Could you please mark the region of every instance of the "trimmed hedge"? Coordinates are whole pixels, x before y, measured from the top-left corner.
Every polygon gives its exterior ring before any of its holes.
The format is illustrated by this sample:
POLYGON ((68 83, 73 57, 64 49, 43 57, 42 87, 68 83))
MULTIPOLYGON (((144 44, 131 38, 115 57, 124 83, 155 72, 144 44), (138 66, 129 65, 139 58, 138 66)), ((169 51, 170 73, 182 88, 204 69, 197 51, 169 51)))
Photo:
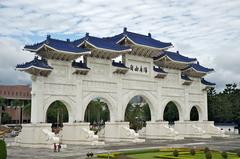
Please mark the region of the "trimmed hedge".
POLYGON ((0 140, 0 159, 6 159, 7 157, 7 151, 6 144, 4 140, 0 140))
POLYGON ((160 152, 160 150, 158 149, 144 149, 142 150, 134 150, 130 151, 122 152, 119 154, 125 155, 138 154, 147 153, 160 152))
POLYGON ((205 155, 206 159, 212 159, 212 155, 211 151, 209 151, 205 153, 205 155))
POLYGON ((171 156, 167 155, 158 155, 154 156, 155 158, 166 159, 193 159, 191 156, 186 158, 186 156, 184 156, 184 158, 180 156, 178 157, 171 156))
POLYGON ((196 153, 195 149, 191 149, 190 152, 190 153, 193 157, 196 153))
POLYGON ((174 152, 172 151, 177 150, 181 152, 188 152, 191 150, 188 148, 167 148, 163 149, 160 149, 160 152, 174 152))
POLYGON ((107 154, 108 153, 99 154, 95 155, 99 158, 108 158, 109 155, 109 158, 114 158, 120 155, 124 155, 139 154, 148 153, 159 152, 159 149, 144 149, 142 150, 135 150, 123 152, 115 152, 107 154))
POLYGON ((96 156, 99 158, 114 158, 117 157, 113 154, 97 154, 96 156))
POLYGON ((173 152, 173 156, 176 157, 178 157, 179 153, 178 150, 174 150, 173 152))
POLYGON ((224 158, 222 159, 227 159, 228 157, 228 155, 226 151, 223 151, 221 154, 221 156, 224 158))

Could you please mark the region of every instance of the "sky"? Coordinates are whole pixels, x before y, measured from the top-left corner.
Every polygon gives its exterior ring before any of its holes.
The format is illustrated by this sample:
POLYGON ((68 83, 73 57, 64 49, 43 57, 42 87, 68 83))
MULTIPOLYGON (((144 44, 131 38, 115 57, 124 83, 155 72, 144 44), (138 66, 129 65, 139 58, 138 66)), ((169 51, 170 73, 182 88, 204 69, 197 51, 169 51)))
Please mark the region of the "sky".
POLYGON ((48 33, 52 37, 66 40, 68 37, 72 40, 82 37, 87 31, 91 35, 100 37, 113 35, 122 32, 123 27, 127 27, 129 31, 145 34, 151 33, 153 38, 166 42, 172 42, 174 46, 171 51, 179 50, 181 54, 191 57, 195 57, 199 60, 200 64, 215 69, 215 72, 206 76, 206 79, 217 84, 216 88, 220 91, 223 89, 226 83, 235 83, 240 84, 240 0, 136 0, 49 0, 0 0, 0 84, 31 84, 30 76, 25 73, 16 71, 14 69, 16 65, 32 60, 34 55, 29 52, 23 51, 24 45, 39 42, 45 39, 48 33))

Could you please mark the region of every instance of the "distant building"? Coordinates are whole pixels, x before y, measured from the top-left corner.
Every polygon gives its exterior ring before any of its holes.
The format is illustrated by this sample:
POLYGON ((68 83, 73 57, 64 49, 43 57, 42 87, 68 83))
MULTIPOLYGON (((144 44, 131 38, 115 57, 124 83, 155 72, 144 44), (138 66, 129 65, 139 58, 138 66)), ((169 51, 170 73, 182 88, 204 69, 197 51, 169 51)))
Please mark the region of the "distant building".
POLYGON ((3 97, 5 100, 5 104, 6 106, 2 108, 3 112, 8 113, 11 117, 11 121, 10 123, 14 124, 21 123, 25 123, 30 121, 30 115, 23 113, 21 107, 25 104, 29 103, 31 99, 31 87, 27 85, 0 85, 0 97, 3 97), (13 99, 14 100, 21 100, 23 101, 23 105, 14 105, 13 99))
POLYGON ((233 135, 236 134, 234 135, 238 134, 238 130, 237 126, 239 125, 232 123, 215 123, 215 126, 220 128, 224 133, 229 135, 233 135))

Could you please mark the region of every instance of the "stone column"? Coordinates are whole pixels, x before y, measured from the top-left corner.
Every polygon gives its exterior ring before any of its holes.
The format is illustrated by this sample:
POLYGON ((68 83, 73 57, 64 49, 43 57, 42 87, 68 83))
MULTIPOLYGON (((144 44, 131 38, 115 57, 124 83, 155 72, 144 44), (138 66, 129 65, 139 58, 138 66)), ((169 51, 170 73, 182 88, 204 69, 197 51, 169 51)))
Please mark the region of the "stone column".
POLYGON ((45 122, 44 119, 44 115, 46 115, 43 111, 44 107, 43 103, 43 97, 41 88, 42 86, 41 77, 38 77, 32 76, 32 87, 31 96, 32 94, 31 101, 31 123, 36 123, 45 122), (36 79, 37 78, 39 79, 36 79))
POLYGON ((76 88, 77 86, 76 95, 75 102, 76 100, 75 107, 76 108, 75 119, 72 121, 81 122, 79 121, 84 121, 84 117, 85 111, 83 108, 83 81, 81 80, 78 82, 76 82, 76 88))

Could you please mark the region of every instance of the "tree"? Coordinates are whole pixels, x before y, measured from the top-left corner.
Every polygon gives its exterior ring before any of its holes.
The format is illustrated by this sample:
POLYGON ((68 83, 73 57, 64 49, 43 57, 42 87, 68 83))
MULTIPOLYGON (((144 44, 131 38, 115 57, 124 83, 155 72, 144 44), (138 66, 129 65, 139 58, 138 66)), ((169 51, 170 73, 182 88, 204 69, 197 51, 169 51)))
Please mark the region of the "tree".
POLYGON ((24 104, 23 110, 24 114, 28 115, 29 117, 31 114, 31 102, 28 102, 25 106, 24 104))
POLYGON ((93 100, 89 103, 85 112, 84 121, 89 122, 90 122, 91 126, 94 123, 98 123, 99 125, 102 121, 103 122, 102 124, 106 123, 105 122, 110 120, 110 113, 108 108, 107 103, 106 103, 99 98, 97 98, 93 100))
POLYGON ((7 112, 3 112, 2 115, 2 124, 9 124, 11 121, 11 117, 7 112))
POLYGON ((238 87, 237 89, 237 84, 233 83, 234 84, 226 84, 226 86, 224 90, 222 92, 216 93, 215 89, 212 89, 214 88, 208 90, 208 105, 209 119, 214 121, 217 122, 233 122, 237 124, 238 124, 239 134, 240 132, 240 90, 238 87))
POLYGON ((2 122, 2 111, 3 107, 5 107, 6 106, 5 101, 5 99, 4 98, 0 96, 0 125, 2 122))
POLYGON ((146 121, 150 121, 151 119, 151 114, 149 106, 144 99, 140 96, 135 96, 128 104, 125 113, 125 121, 131 122, 130 123, 130 128, 131 128, 137 131, 138 130, 139 130, 146 125, 146 121))
POLYGON ((177 107, 173 102, 169 102, 165 108, 164 113, 164 120, 166 121, 173 122, 179 120, 179 113, 177 107))
POLYGON ((46 113, 47 119, 47 123, 56 123, 61 125, 64 122, 68 122, 68 111, 65 105, 60 101, 56 101, 52 103, 49 107, 47 111, 47 115, 46 113), (57 123, 58 122, 60 123, 57 123))

